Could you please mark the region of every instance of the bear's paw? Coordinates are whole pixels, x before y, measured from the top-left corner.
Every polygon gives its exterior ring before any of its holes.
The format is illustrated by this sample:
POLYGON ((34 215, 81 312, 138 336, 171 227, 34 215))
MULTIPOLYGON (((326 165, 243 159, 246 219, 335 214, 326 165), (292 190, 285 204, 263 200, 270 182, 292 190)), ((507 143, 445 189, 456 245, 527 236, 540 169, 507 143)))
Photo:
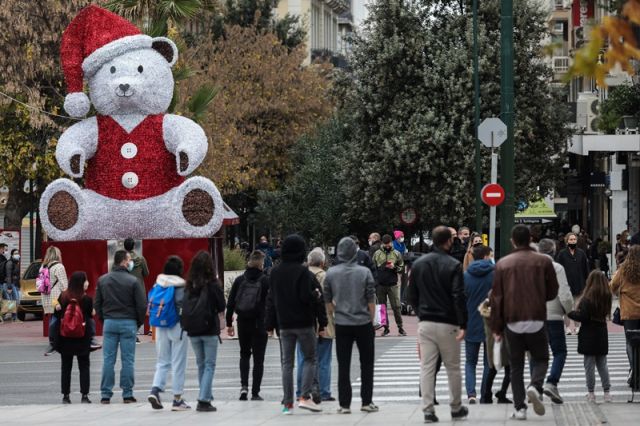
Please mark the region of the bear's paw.
POLYGON ((90 109, 91 103, 88 97, 85 93, 81 92, 69 93, 65 98, 64 105, 65 110, 70 116, 78 118, 86 116, 90 109))

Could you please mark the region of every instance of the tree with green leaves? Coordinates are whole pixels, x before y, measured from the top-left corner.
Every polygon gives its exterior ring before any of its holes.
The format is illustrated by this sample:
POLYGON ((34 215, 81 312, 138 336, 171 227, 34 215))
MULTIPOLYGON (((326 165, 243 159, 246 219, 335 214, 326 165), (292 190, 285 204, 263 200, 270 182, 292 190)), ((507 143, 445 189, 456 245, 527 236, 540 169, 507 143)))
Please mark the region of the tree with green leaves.
MULTIPOLYGON (((380 0, 372 4, 362 32, 353 39, 351 66, 339 79, 337 86, 342 89, 342 109, 353 118, 353 131, 344 174, 349 218, 384 226, 397 224, 401 210, 411 206, 418 211, 422 227, 429 227, 442 223, 455 225, 469 223, 474 214, 474 151, 471 14, 462 2, 442 0, 380 0)), ((569 130, 564 126, 568 119, 568 107, 549 84, 551 71, 543 62, 541 44, 547 32, 545 14, 534 0, 523 0, 514 4, 515 27, 515 93, 516 199, 529 201, 550 193, 560 179, 569 130)), ((486 0, 480 4, 480 50, 481 116, 485 118, 500 115, 500 95, 499 0, 486 0)), ((489 180, 489 150, 483 149, 483 174, 485 182, 489 180)))
POLYGON ((259 203, 257 209, 260 221, 278 234, 285 235, 294 232, 300 233, 317 245, 332 245, 348 231, 343 219, 345 206, 344 184, 341 179, 341 159, 345 154, 348 128, 344 119, 335 117, 322 124, 313 132, 301 138, 293 147, 291 156, 294 166, 291 176, 281 188, 275 191, 260 191, 258 197, 259 203))

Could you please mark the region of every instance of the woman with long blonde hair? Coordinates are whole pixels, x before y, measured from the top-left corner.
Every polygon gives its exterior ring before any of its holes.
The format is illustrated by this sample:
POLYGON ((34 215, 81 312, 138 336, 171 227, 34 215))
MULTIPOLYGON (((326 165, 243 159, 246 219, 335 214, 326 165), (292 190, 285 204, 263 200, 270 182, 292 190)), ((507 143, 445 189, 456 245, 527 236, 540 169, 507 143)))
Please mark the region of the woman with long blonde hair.
POLYGON ((58 319, 53 315, 55 307, 61 294, 68 288, 68 280, 66 270, 62 262, 62 256, 59 248, 55 246, 49 246, 46 251, 40 270, 39 275, 43 274, 45 269, 48 270, 48 274, 50 282, 50 294, 41 294, 43 310, 45 315, 49 316, 49 345, 44 355, 48 356, 52 354, 56 351, 58 329, 57 325, 58 319))
MULTIPOLYGON (((626 258, 614 276, 610 285, 612 293, 618 295, 620 304, 620 315, 621 319, 624 323, 624 330, 635 330, 640 329, 640 245, 635 245, 630 247, 626 258)), ((631 365, 631 346, 627 340, 627 354, 631 365)))

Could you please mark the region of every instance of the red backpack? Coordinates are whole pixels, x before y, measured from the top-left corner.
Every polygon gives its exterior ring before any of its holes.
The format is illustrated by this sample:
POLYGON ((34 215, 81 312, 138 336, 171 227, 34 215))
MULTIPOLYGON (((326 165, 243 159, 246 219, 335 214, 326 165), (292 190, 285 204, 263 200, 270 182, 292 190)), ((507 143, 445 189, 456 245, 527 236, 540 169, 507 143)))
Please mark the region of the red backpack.
POLYGON ((85 336, 85 325, 84 316, 77 300, 75 299, 71 299, 66 309, 61 322, 60 334, 64 337, 71 338, 81 338, 85 336))

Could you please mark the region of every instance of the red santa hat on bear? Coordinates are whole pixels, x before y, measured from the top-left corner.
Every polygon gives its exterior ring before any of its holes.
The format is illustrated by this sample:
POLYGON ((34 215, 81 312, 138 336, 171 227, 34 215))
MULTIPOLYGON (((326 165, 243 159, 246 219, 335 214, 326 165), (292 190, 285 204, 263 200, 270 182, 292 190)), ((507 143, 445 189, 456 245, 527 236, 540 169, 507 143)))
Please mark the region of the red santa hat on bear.
MULTIPOLYGON (((67 86, 67 94, 64 104, 65 111, 73 117, 84 117, 90 109, 90 100, 83 91, 83 77, 89 78, 98 71, 103 64, 129 51, 147 48, 156 48, 155 43, 169 41, 163 37, 153 38, 143 34, 135 25, 116 14, 95 5, 90 5, 80 11, 63 33, 61 45, 61 62, 67 86)), ((177 57, 176 53, 169 47, 170 52, 163 48, 161 52, 173 66, 177 57)))

